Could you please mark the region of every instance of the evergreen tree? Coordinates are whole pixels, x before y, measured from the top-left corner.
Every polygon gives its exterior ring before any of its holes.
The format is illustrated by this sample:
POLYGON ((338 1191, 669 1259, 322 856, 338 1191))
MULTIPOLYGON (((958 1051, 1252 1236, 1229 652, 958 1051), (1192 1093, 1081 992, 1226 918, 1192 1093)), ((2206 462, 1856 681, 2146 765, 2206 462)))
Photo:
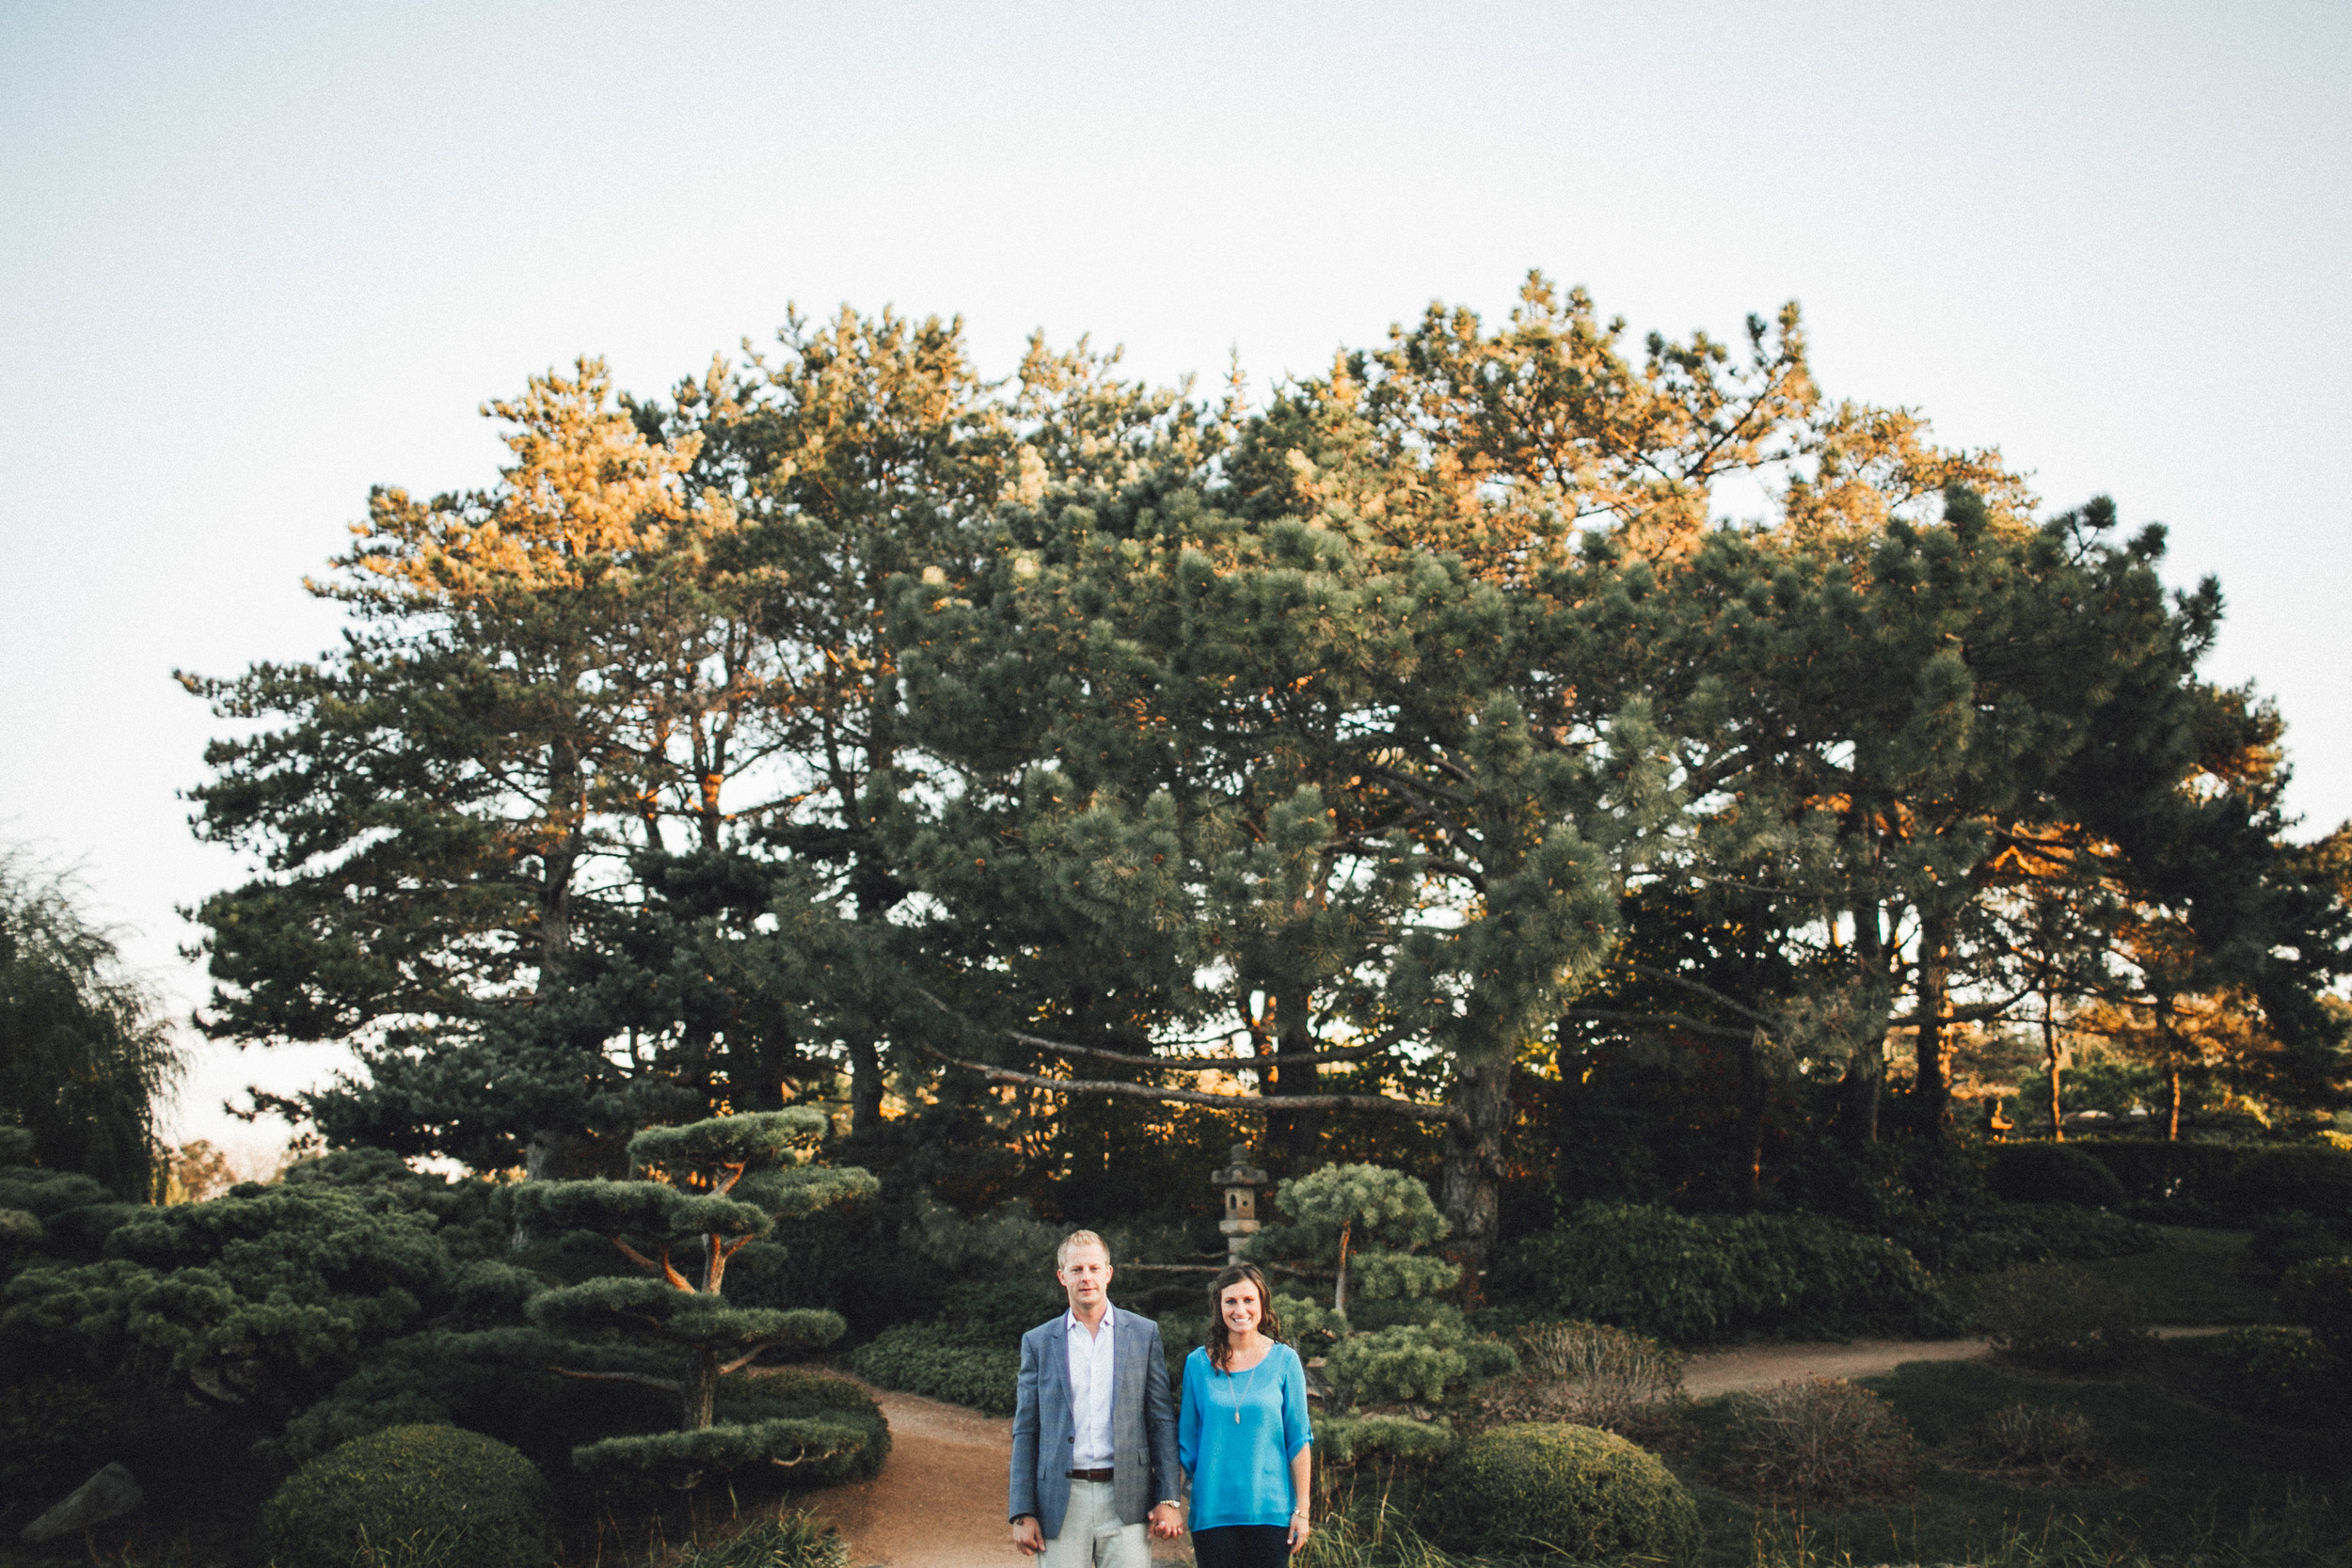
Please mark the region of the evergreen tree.
POLYGON ((587 1472, 662 1477, 682 1485, 737 1468, 817 1466, 865 1445, 870 1433, 809 1416, 732 1423, 713 1418, 721 1381, 770 1350, 803 1354, 831 1343, 846 1332, 842 1318, 828 1310, 739 1307, 723 1295, 727 1264, 782 1219, 802 1219, 835 1203, 873 1195, 877 1183, 862 1169, 822 1167, 806 1161, 810 1148, 829 1128, 821 1112, 794 1108, 645 1130, 630 1141, 629 1159, 646 1179, 533 1183, 516 1193, 518 1217, 538 1230, 602 1233, 642 1276, 596 1278, 531 1297, 527 1314, 543 1330, 592 1342, 622 1341, 650 1348, 677 1363, 672 1374, 559 1367, 566 1376, 639 1383, 675 1395, 680 1410, 675 1433, 606 1439, 575 1451, 575 1464, 587 1472))

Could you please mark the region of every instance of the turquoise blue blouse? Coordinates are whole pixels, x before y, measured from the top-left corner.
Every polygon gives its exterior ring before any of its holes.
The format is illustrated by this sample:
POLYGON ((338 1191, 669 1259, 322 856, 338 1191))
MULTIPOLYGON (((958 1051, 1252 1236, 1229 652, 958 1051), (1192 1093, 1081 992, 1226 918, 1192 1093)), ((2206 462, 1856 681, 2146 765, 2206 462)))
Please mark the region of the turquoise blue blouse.
POLYGON ((1285 1525, 1299 1504, 1292 1485, 1290 1461, 1311 1441, 1303 1364, 1291 1347, 1277 1342, 1256 1367, 1236 1375, 1212 1370, 1205 1347, 1192 1350, 1184 1366, 1177 1455, 1192 1481, 1190 1526, 1194 1530, 1238 1525, 1285 1525))

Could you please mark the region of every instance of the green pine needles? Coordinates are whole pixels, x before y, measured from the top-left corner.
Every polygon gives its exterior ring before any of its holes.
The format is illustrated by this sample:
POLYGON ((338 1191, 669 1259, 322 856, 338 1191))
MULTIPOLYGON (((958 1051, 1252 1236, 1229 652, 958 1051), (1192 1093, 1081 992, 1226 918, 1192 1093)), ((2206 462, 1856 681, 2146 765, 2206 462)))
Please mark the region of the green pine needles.
POLYGON ((874 1195, 878 1184, 864 1169, 816 1166, 813 1150, 829 1125, 820 1111, 790 1108, 644 1131, 630 1142, 628 1156, 644 1180, 531 1183, 516 1192, 516 1217, 534 1229, 604 1234, 642 1276, 599 1278, 539 1294, 526 1307, 532 1322, 547 1332, 591 1344, 632 1343, 675 1358, 675 1375, 558 1366, 564 1376, 647 1385, 673 1394, 680 1403, 679 1428, 670 1433, 612 1438, 574 1449, 574 1464, 587 1473, 691 1487, 708 1476, 750 1469, 828 1474, 876 1439, 864 1426, 809 1416, 739 1422, 713 1419, 720 1381, 769 1351, 805 1355, 843 1335, 844 1321, 834 1312, 735 1307, 722 1294, 728 1261, 785 1219, 801 1219, 835 1203, 874 1195))

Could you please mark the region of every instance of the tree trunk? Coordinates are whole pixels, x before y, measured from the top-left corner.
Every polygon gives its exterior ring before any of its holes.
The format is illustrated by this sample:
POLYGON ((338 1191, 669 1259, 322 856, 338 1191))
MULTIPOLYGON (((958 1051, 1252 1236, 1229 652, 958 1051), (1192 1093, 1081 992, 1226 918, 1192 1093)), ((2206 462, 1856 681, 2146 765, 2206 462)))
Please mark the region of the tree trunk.
MULTIPOLYGON (((1278 1111, 1269 1107, 1265 1121, 1266 1168, 1278 1175, 1299 1175, 1311 1165, 1318 1139, 1320 1113, 1278 1111)), ((1304 991, 1289 991, 1267 997, 1268 1026, 1261 1037, 1261 1049, 1285 1053, 1309 1053, 1314 1049, 1310 1030, 1310 997, 1304 991)), ((1312 1063, 1277 1067, 1262 1076, 1263 1092, 1271 1099, 1313 1094, 1318 1087, 1319 1070, 1312 1063)))
POLYGON ((1442 1150, 1440 1208, 1452 1229, 1446 1246, 1465 1266, 1465 1288, 1475 1300, 1477 1275, 1486 1263, 1497 1235, 1503 1144, 1511 1120, 1509 1054, 1503 1052, 1488 1059, 1458 1066, 1450 1101, 1468 1116, 1469 1125, 1447 1123, 1442 1150))
POLYGON ((2046 999, 2041 1026, 2044 1037, 2045 1054, 2054 1142, 2063 1142, 2062 1112, 2060 1087, 2061 1064, 2052 1014, 2046 999))
POLYGON ((717 1354, 709 1349, 695 1346, 690 1352, 690 1370, 681 1390, 682 1419, 681 1430, 696 1432, 712 1426, 715 1392, 719 1380, 717 1354))
MULTIPOLYGON (((1838 1132, 1847 1152, 1856 1154, 1878 1140, 1878 1123, 1884 1074, 1883 1031, 1867 1049, 1857 1047, 1849 1057, 1839 1088, 1838 1132)), ((1877 904, 1858 902, 1851 911, 1854 931, 1852 946, 1855 967, 1875 985, 1883 974, 1883 942, 1877 904)))
POLYGON ((882 1125, 884 1085, 881 1052, 878 1042, 870 1037, 852 1037, 848 1043, 851 1068, 850 1108, 852 1134, 878 1130, 882 1125))
POLYGON ((1766 1043, 1763 1030, 1758 1026, 1740 1053, 1741 1105, 1741 1149, 1748 1203, 1751 1212, 1760 1205, 1761 1195, 1761 1170, 1765 1134, 1767 1096, 1763 1059, 1766 1043))
POLYGON ((2168 1073, 2169 1101, 2168 1141, 2178 1142, 2183 1098, 2182 1073, 2176 1067, 2168 1073))
POLYGON ((1949 1126, 1951 1112, 1947 1056, 1948 1048, 1945 1016, 1949 978, 1948 962, 1949 921, 1939 916, 1923 922, 1920 939, 1920 971, 1915 1019, 1915 1092, 1919 1132, 1931 1139, 1941 1139, 1949 1126))

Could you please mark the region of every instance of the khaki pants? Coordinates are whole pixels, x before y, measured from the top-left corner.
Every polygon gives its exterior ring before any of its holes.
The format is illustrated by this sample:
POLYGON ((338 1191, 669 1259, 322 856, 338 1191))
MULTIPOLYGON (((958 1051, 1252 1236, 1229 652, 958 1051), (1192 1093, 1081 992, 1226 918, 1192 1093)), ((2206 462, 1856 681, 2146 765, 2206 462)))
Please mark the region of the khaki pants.
POLYGON ((1047 1542, 1041 1568, 1150 1568, 1150 1547, 1145 1523, 1122 1524, 1115 1507, 1113 1482, 1073 1480, 1060 1532, 1047 1542))

